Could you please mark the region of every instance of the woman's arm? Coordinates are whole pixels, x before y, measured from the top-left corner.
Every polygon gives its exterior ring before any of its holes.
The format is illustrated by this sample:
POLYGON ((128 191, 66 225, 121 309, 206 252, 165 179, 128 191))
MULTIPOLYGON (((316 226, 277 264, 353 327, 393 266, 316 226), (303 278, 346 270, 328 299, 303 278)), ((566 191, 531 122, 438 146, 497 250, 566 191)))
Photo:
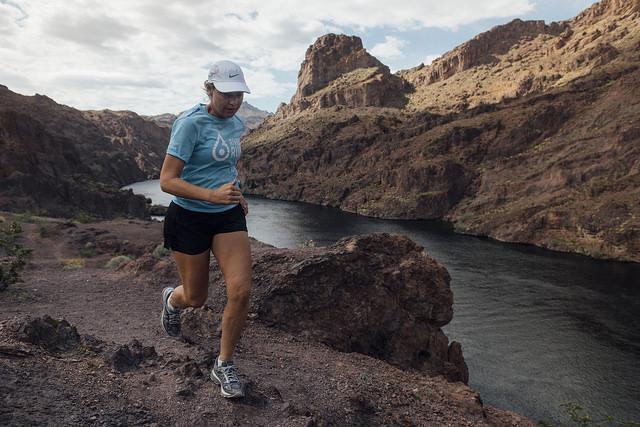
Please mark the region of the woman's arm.
POLYGON ((225 184, 215 189, 207 189, 191 184, 180 178, 184 166, 184 162, 178 158, 167 154, 164 160, 160 175, 160 184, 162 191, 180 197, 204 201, 216 204, 237 204, 242 200, 242 195, 239 189, 235 186, 233 182, 225 184))

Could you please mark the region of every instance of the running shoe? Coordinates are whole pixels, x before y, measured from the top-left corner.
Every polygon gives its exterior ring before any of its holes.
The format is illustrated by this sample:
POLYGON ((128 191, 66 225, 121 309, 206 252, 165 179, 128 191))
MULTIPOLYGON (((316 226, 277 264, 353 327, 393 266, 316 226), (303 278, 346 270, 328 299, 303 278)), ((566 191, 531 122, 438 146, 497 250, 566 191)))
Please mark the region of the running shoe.
POLYGON ((237 398, 244 397, 244 392, 242 384, 237 374, 236 368, 233 361, 226 361, 221 364, 218 363, 217 357, 215 363, 211 371, 211 379, 221 386, 221 395, 226 398, 237 398))
POLYGON ((180 318, 181 310, 173 310, 168 306, 168 301, 175 288, 169 287, 165 287, 162 292, 162 302, 161 323, 163 328, 168 335, 173 336, 179 336, 181 328, 180 318))

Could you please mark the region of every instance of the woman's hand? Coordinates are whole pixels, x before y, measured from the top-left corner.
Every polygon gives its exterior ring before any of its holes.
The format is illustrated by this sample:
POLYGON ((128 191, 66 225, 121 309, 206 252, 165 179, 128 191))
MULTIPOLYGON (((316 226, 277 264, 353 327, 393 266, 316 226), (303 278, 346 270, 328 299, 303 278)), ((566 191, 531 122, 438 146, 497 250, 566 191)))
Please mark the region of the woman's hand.
POLYGON ((240 204, 244 212, 245 217, 247 214, 248 216, 249 210, 247 200, 242 196, 241 195, 240 204))
POLYGON ((239 204, 243 199, 242 194, 238 188, 234 184, 235 181, 223 185, 216 189, 210 190, 209 196, 206 201, 216 204, 239 204))

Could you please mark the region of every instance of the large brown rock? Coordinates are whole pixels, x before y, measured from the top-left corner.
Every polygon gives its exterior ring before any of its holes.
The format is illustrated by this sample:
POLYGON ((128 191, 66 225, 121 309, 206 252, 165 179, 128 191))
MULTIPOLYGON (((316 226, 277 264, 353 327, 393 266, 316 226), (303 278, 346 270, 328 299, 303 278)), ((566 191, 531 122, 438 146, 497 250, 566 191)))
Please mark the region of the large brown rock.
MULTIPOLYGON (((359 352, 387 361, 404 369, 411 368, 435 374, 442 374, 453 381, 468 382, 468 372, 459 343, 449 341, 440 328, 451 321, 453 297, 449 284, 450 278, 445 268, 424 252, 423 248, 404 236, 384 234, 373 234, 345 238, 328 248, 297 250, 278 249, 264 246, 254 249, 253 285, 251 301, 251 317, 270 326, 325 344, 344 352, 359 352)), ((183 317, 183 336, 190 342, 207 342, 211 333, 219 330, 219 307, 191 311, 183 317)))

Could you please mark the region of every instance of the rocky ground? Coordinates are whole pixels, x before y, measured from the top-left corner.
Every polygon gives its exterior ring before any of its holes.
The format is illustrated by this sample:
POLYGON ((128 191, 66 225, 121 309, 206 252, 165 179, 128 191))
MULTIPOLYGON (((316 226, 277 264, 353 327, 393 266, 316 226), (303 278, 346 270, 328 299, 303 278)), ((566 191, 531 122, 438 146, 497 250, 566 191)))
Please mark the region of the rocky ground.
MULTIPOLYGON (((330 249, 302 249, 289 252, 253 242, 256 289, 249 322, 235 357, 247 387, 247 398, 235 401, 224 400, 207 374, 218 342, 217 325, 224 292, 216 265, 212 262, 212 285, 209 301, 203 309, 183 314, 184 338, 169 338, 159 328, 160 288, 176 280, 171 260, 157 248, 161 236, 160 223, 128 220, 78 225, 58 220, 35 219, 24 224, 23 243, 34 250, 20 283, 12 284, 0 294, 0 389, 0 425, 279 425, 283 426, 334 425, 534 425, 523 417, 482 404, 481 397, 462 382, 448 382, 443 375, 429 376, 423 368, 399 369, 397 361, 382 352, 375 357, 356 352, 336 351, 336 342, 328 342, 316 333, 295 331, 276 316, 269 317, 283 291, 273 292, 276 280, 269 281, 264 278, 272 273, 289 280, 285 286, 295 286, 299 277, 323 265, 337 266, 368 244, 382 266, 389 255, 376 251, 375 244, 387 239, 409 248, 401 266, 387 272, 400 283, 412 285, 403 275, 416 270, 410 244, 389 236, 350 240, 330 249)), ((447 319, 447 311, 438 311, 436 303, 432 318, 447 319)), ((407 321, 403 311, 396 320, 407 321)))

